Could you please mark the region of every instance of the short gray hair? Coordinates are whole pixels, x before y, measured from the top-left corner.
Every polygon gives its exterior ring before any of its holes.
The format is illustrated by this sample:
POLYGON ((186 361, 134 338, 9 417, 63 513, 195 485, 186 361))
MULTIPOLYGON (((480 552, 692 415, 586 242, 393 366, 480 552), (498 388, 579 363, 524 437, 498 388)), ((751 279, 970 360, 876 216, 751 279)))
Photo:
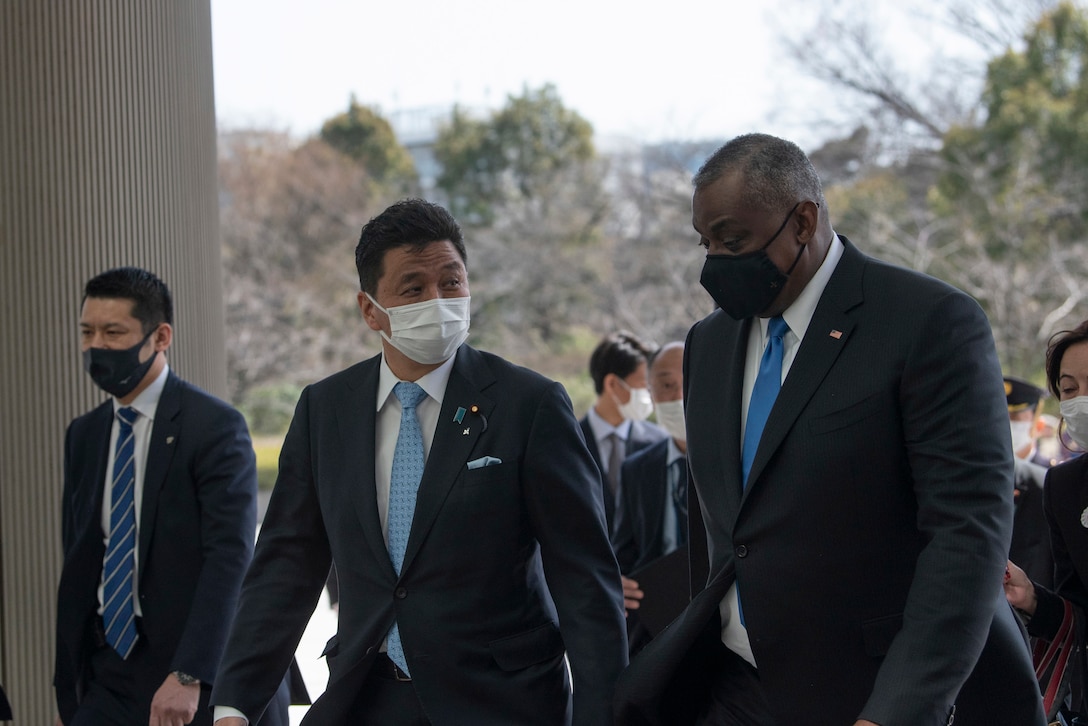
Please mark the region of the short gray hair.
POLYGON ((826 207, 819 177, 806 154, 795 143, 769 135, 753 133, 736 137, 722 146, 707 159, 693 178, 694 190, 699 191, 714 183, 731 170, 740 172, 744 181, 744 205, 770 212, 785 209, 807 199, 826 207))

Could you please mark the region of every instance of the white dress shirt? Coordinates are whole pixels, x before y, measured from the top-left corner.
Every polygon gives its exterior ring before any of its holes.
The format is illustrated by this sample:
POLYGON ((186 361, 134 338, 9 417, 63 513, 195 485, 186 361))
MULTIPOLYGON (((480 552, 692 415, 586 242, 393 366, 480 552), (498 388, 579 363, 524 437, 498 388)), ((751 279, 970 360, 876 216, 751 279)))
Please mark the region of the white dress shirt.
MULTIPOLYGON (((843 253, 845 247, 835 234, 820 267, 798 297, 782 315, 789 328, 783 339, 782 381, 784 382, 792 365, 824 289, 843 253)), ((740 437, 743 443, 748 409, 760 363, 767 341, 768 318, 758 318, 750 328, 743 380, 740 437)), ((722 643, 754 666, 756 665, 747 631, 738 618, 733 617, 738 605, 737 586, 734 582, 721 602, 722 643)))
MULTIPOLYGON (((140 413, 133 424, 134 442, 133 462, 134 466, 134 499, 136 530, 133 567, 139 573, 139 536, 145 471, 155 413, 170 369, 165 364, 159 376, 127 406, 140 413)), ((120 425, 116 412, 125 406, 114 396, 113 403, 114 414, 111 429, 101 514, 101 523, 104 545, 108 547, 108 533, 110 529, 110 515, 112 507, 112 486, 117 443, 120 425)), ((138 589, 138 577, 132 577, 134 611, 136 616, 143 616, 138 589)), ((99 616, 103 613, 104 592, 103 571, 98 586, 99 616)))

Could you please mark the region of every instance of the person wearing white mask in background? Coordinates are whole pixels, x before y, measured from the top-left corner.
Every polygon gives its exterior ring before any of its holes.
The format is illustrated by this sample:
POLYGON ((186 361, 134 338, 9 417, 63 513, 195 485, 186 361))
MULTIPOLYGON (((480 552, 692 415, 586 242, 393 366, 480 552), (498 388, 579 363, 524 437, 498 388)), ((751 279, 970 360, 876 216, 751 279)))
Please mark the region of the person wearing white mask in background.
POLYGON ((1035 434, 1041 400, 1047 395, 1045 390, 1023 379, 1004 375, 1004 381, 1014 456, 1014 510, 1013 531, 1008 558, 1024 570, 1029 578, 1049 588, 1053 583, 1053 560, 1050 549, 1049 532, 1042 505, 1044 479, 1049 463, 1039 459, 1035 443, 1035 434))
MULTIPOLYGON (((1013 562, 1009 563, 1005 584, 1006 597, 1025 617, 1029 634, 1048 642, 1053 648, 1064 647, 1066 653, 1078 648, 1080 654, 1068 658, 1067 668, 1071 669, 1072 695, 1065 699, 1063 689, 1057 689, 1058 698, 1052 702, 1043 699, 1052 720, 1060 709, 1066 723, 1088 723, 1088 679, 1083 654, 1086 643, 1085 612, 1088 607, 1088 457, 1081 456, 1047 469, 1043 494, 1043 507, 1048 524, 1055 567, 1053 590, 1034 580, 1013 562)), ((1049 390, 1059 398, 1062 423, 1068 435, 1082 448, 1088 447, 1088 320, 1071 330, 1063 331, 1052 337, 1046 355, 1046 375, 1049 390)), ((1045 695, 1049 684, 1061 682, 1063 675, 1060 668, 1041 684, 1045 695)), ((1039 655, 1045 648, 1036 652, 1038 667, 1039 655)))
POLYGON ((627 656, 621 582, 604 521, 599 477, 563 385, 465 343, 470 324, 467 255, 461 229, 446 209, 418 198, 394 204, 364 225, 355 254, 360 286, 357 301, 365 326, 381 335, 381 353, 305 388, 281 451, 279 473, 212 694, 218 726, 243 726, 256 720, 288 665, 317 602, 331 564, 335 563, 339 594, 338 631, 323 651, 329 667, 328 685, 302 722, 319 726, 452 724, 593 725, 612 723, 611 697, 627 656))
MULTIPOLYGON (((614 526, 613 545, 623 578, 625 601, 628 605, 628 635, 630 652, 633 657, 654 635, 641 621, 637 611, 643 594, 638 581, 629 576, 654 561, 686 546, 688 533, 687 498, 686 434, 683 401, 683 342, 675 341, 663 346, 651 357, 649 367, 649 385, 657 420, 669 436, 627 457, 621 468, 623 504, 614 526)), ((687 594, 686 590, 675 598, 681 609, 687 594)))
POLYGON ((647 369, 654 347, 629 331, 618 331, 604 337, 591 354, 589 368, 597 396, 595 403, 581 420, 580 425, 588 447, 601 472, 607 525, 611 534, 616 518, 616 508, 622 506, 621 466, 626 457, 668 436, 663 429, 646 420, 653 411, 653 404, 647 383, 647 369))

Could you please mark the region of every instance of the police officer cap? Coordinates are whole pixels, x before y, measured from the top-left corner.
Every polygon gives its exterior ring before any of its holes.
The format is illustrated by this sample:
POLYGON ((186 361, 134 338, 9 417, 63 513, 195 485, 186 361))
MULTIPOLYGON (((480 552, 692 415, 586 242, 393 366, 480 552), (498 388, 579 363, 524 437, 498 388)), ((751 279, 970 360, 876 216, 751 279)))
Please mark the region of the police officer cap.
POLYGON ((1004 376, 1004 384, 1009 412, 1016 412, 1036 408, 1039 402, 1046 394, 1043 389, 1022 379, 1010 376, 1004 376))

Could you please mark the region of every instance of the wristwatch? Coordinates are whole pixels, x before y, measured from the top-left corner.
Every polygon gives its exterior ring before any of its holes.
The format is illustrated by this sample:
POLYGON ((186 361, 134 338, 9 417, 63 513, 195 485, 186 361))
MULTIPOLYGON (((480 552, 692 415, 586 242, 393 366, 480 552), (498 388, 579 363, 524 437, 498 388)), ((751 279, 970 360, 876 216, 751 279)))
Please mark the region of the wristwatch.
POLYGON ((172 673, 181 685, 186 686, 194 684, 199 682, 199 679, 191 675, 185 673, 179 670, 172 671, 172 673))

